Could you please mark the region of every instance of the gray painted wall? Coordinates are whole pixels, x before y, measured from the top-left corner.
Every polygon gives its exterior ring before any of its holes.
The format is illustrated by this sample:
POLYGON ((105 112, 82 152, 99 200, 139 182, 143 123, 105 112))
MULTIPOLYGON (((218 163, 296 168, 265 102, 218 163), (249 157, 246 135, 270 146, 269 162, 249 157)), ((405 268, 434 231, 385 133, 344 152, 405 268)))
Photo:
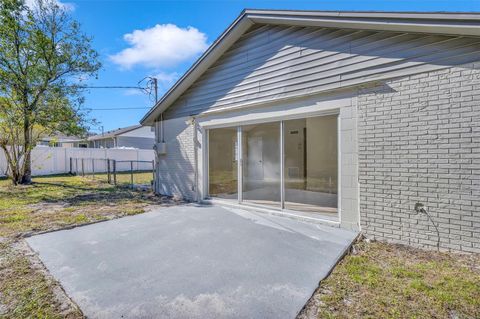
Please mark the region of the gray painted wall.
POLYGON ((414 208, 416 202, 422 203, 439 229, 440 248, 480 253, 480 63, 426 73, 385 82, 382 86, 361 92, 358 98, 360 207, 362 228, 369 236, 394 242, 429 248, 436 248, 438 236, 434 226, 425 215, 415 213, 414 208))
POLYGON ((153 149, 154 144, 156 139, 152 138, 139 137, 127 136, 118 136, 117 139, 117 147, 132 147, 140 149, 153 149))
POLYGON ((156 161, 157 165, 157 174, 156 191, 160 194, 168 195, 189 200, 195 200, 195 186, 194 135, 194 130, 192 125, 188 123, 188 118, 178 118, 165 121, 165 135, 164 139, 167 146, 167 154, 158 156, 156 161))
POLYGON ((116 144, 113 138, 107 138, 89 142, 89 147, 94 148, 104 148, 125 147, 131 147, 141 149, 153 149, 154 144, 156 139, 152 138, 138 137, 128 136, 119 136, 115 138, 116 140, 116 144))
POLYGON ((166 111, 166 118, 196 114, 209 110, 218 110, 224 108, 231 108, 297 96, 302 96, 340 87, 433 70, 480 60, 480 39, 476 38, 421 34, 332 29, 326 28, 275 26, 255 26, 227 51, 214 65, 166 111))
POLYGON ((89 141, 89 147, 92 148, 111 148, 115 147, 115 142, 113 138, 108 138, 104 139, 101 139, 93 141, 89 141))

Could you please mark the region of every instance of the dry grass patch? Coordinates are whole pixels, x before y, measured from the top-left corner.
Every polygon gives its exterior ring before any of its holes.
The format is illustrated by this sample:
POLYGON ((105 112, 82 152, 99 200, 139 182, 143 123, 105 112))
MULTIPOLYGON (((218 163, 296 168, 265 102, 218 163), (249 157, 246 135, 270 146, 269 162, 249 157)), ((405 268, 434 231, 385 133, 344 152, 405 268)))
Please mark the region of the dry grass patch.
POLYGON ((370 243, 360 242, 354 246, 352 253, 344 258, 328 278, 321 282, 319 289, 307 307, 308 317, 327 318, 480 318, 480 256, 425 251, 404 246, 375 242, 370 243), (315 317, 310 315, 316 313, 315 317))
POLYGON ((66 318, 70 319, 83 318, 81 311, 66 298, 58 295, 61 289, 53 279, 45 274, 40 265, 36 265, 32 263, 33 256, 27 256, 24 250, 15 247, 19 243, 7 242, 0 243, 0 292, 1 296, 0 313, 0 317, 5 318, 66 318))

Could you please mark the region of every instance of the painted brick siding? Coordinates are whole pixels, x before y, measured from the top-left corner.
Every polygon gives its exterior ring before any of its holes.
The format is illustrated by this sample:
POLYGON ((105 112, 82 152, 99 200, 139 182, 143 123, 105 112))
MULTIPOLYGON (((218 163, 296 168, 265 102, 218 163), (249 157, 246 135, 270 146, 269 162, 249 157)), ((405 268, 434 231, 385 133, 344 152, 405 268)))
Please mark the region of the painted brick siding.
POLYGON ((157 192, 161 194, 173 196, 191 201, 195 198, 194 185, 194 140, 194 133, 192 125, 187 125, 187 118, 179 118, 165 121, 165 141, 167 145, 167 155, 159 155, 157 163, 158 173, 158 179, 157 192))
POLYGON ((480 253, 480 62, 458 67, 416 75, 388 81, 380 86, 361 91, 358 98, 359 169, 361 226, 368 237, 426 248, 436 248, 438 236, 435 227, 425 214, 416 214, 414 210, 415 203, 419 202, 424 204, 433 221, 438 227, 441 249, 480 253))

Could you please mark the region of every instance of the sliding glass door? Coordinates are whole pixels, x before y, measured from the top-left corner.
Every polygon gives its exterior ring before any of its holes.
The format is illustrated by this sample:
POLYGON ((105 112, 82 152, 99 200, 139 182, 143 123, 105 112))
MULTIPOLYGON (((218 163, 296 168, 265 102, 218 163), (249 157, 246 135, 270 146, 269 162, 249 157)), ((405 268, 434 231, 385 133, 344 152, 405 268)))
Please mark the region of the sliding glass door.
POLYGON ((284 121, 284 165, 285 195, 284 208, 309 213, 321 212, 325 214, 337 214, 337 177, 338 167, 337 144, 337 115, 284 121))
POLYGON ((280 207, 280 191, 281 174, 280 167, 280 122, 274 123, 265 123, 254 125, 242 126, 242 157, 243 161, 242 184, 242 197, 243 201, 259 204, 280 207))
POLYGON ((338 162, 338 140, 337 115, 332 115, 282 121, 209 130, 208 158, 209 168, 209 196, 234 199, 242 202, 286 209, 311 214, 319 213, 330 216, 337 216, 338 162))
POLYGON ((232 199, 238 199, 238 158, 237 135, 237 127, 227 128, 213 129, 209 131, 208 159, 209 173, 209 195, 213 197, 232 199))

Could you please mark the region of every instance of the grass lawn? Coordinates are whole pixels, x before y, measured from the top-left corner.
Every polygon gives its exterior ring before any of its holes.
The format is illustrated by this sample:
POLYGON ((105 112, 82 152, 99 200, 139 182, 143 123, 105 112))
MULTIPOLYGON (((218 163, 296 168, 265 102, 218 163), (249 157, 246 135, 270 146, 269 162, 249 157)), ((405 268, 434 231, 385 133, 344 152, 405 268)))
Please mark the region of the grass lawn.
MULTIPOLYGON (((58 297, 61 290, 57 283, 47 274, 40 263, 35 261, 35 256, 29 256, 30 252, 21 238, 25 236, 44 231, 66 228, 81 224, 142 213, 151 205, 168 204, 173 203, 169 198, 153 196, 152 193, 135 191, 125 188, 115 187, 106 183, 106 179, 99 176, 94 180, 77 176, 50 176, 33 178, 33 185, 13 187, 9 180, 0 180, 0 318, 83 318, 81 312, 71 303, 58 297)), ((146 173, 144 177, 146 181, 151 180, 151 173, 146 173)))
MULTIPOLYGON (((133 171, 133 180, 134 184, 139 185, 150 185, 153 179, 153 175, 152 172, 140 171, 133 171)), ((125 171, 116 173, 117 177, 117 185, 131 185, 131 176, 130 171, 125 171)), ((96 173, 93 175, 92 173, 88 173, 85 177, 89 179, 93 179, 102 182, 106 183, 108 179, 108 175, 105 173, 96 173)), ((113 184, 113 174, 111 177, 113 184)))
POLYGON ((320 283, 320 287, 307 306, 303 318, 480 318, 480 255, 464 255, 448 253, 429 252, 404 246, 375 242, 360 242, 354 246, 353 251, 343 259, 328 278, 320 283))

